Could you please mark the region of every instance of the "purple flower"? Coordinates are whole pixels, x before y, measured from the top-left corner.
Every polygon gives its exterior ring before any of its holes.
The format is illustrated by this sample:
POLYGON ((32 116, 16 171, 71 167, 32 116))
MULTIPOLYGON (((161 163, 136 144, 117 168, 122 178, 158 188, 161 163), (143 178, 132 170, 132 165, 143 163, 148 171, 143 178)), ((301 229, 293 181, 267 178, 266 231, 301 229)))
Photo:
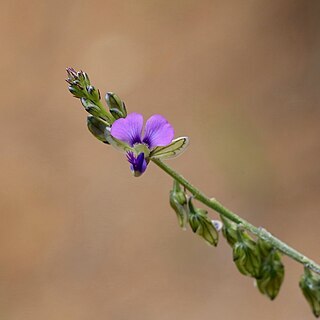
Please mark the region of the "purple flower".
POLYGON ((115 138, 126 143, 132 147, 138 143, 142 143, 146 145, 149 149, 159 146, 165 146, 171 143, 173 139, 174 135, 174 129, 163 116, 159 115, 154 115, 149 118, 146 123, 144 133, 143 132, 143 115, 136 113, 130 113, 126 118, 122 118, 115 121, 112 126, 111 131, 111 135, 115 138))
POLYGON ((139 176, 146 170, 149 159, 150 152, 157 147, 163 147, 168 145, 172 142, 174 135, 174 129, 162 115, 152 115, 146 122, 145 128, 143 128, 143 115, 136 113, 131 113, 125 118, 120 118, 114 122, 111 128, 111 136, 125 144, 127 147, 127 159, 131 165, 130 167, 135 176, 139 176))

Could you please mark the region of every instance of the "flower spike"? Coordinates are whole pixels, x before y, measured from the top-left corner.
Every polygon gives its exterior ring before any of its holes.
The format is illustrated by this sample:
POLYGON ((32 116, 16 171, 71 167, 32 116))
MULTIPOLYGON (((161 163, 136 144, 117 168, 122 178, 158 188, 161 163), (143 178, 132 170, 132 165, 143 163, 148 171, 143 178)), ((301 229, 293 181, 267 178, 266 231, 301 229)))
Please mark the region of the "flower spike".
POLYGON ((293 259, 305 267, 305 271, 299 283, 301 289, 315 316, 320 318, 320 265, 284 242, 263 228, 255 226, 225 207, 215 199, 207 196, 164 162, 162 160, 176 157, 186 150, 189 140, 186 136, 174 139, 174 130, 170 123, 162 116, 157 114, 150 117, 144 126, 143 115, 136 113, 127 114, 125 103, 113 92, 107 92, 105 99, 108 109, 106 109, 101 100, 100 91, 92 85, 87 74, 82 71, 77 71, 72 68, 67 68, 67 87, 74 97, 78 98, 85 109, 89 114, 87 118, 87 126, 92 135, 100 141, 111 146, 125 154, 134 177, 139 177, 145 172, 150 161, 156 165, 174 179, 174 185, 170 193, 170 204, 176 213, 180 227, 185 229, 188 224, 194 233, 200 236, 209 244, 214 246, 218 244, 220 230, 232 248, 234 261, 238 269, 243 274, 255 278, 255 283, 261 293, 273 300, 277 297, 284 278, 285 271, 281 258, 282 254, 293 259), (193 200, 198 201, 217 212, 220 216, 222 221, 212 220, 207 210, 194 207, 193 200))

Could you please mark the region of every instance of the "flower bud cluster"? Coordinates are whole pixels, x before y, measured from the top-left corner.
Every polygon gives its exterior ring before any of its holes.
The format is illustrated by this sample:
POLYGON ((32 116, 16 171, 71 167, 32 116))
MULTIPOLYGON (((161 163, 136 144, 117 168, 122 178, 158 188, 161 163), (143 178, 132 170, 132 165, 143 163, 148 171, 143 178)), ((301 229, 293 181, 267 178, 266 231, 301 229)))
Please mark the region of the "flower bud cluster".
POLYGON ((93 102, 98 102, 100 99, 100 93, 98 89, 91 85, 90 80, 88 76, 85 72, 81 71, 77 71, 72 68, 68 68, 66 69, 68 77, 66 80, 69 85, 68 90, 77 98, 82 98, 89 99, 93 102))
POLYGON ((257 241, 256 241, 239 225, 221 216, 223 223, 223 234, 229 244, 233 250, 233 259, 238 269, 242 274, 255 278, 256 284, 260 292, 269 297, 272 301, 278 294, 284 278, 284 266, 281 261, 281 255, 274 247, 259 237, 257 241))
POLYGON ((91 84, 88 74, 82 71, 77 71, 71 67, 66 69, 68 77, 65 81, 69 84, 68 88, 75 98, 79 98, 85 110, 90 114, 87 118, 87 125, 90 132, 99 140, 108 144, 106 137, 106 130, 109 129, 115 120, 121 118, 125 118, 127 114, 124 102, 116 95, 114 93, 108 92, 106 96, 106 101, 109 108, 109 111, 102 105, 100 91, 91 84))
POLYGON ((186 229, 188 222, 193 232, 197 234, 203 238, 209 245, 217 246, 219 237, 218 231, 220 231, 221 227, 220 221, 214 221, 208 218, 206 209, 195 208, 192 198, 187 195, 178 182, 174 180, 173 188, 170 192, 170 204, 176 213, 180 227, 186 229))

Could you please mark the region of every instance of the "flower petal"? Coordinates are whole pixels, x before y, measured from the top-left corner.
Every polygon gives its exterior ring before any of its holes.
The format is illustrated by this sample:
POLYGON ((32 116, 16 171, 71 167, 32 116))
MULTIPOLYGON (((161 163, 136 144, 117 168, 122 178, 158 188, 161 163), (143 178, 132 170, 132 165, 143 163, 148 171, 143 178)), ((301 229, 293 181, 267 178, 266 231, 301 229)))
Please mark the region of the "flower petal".
POLYGON ((122 141, 117 139, 111 135, 111 128, 107 127, 105 131, 105 137, 106 141, 116 149, 121 152, 133 151, 132 147, 125 142, 122 141))
POLYGON ((129 113, 126 118, 121 118, 117 120, 112 124, 111 131, 111 135, 115 138, 122 141, 128 143, 131 147, 136 143, 141 143, 141 139, 143 124, 143 115, 136 113, 129 113))
POLYGON ((130 152, 127 152, 127 158, 130 164, 130 168, 136 178, 142 175, 145 171, 147 167, 147 163, 144 156, 144 153, 140 153, 137 157, 133 152, 128 151, 130 152))
POLYGON ((159 146, 165 146, 171 143, 172 140, 174 136, 174 129, 164 117, 160 115, 153 115, 147 120, 145 128, 145 133, 144 135, 143 142, 147 144, 148 145, 150 149, 159 146))

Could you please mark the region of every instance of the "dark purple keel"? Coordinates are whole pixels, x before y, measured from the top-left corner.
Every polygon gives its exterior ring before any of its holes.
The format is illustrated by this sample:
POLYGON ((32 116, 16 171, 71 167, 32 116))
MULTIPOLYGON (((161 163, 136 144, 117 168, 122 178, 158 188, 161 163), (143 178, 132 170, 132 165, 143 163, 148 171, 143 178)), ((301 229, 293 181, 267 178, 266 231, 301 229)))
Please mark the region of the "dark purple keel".
POLYGON ((147 167, 147 163, 144 156, 144 153, 140 153, 136 158, 136 155, 132 152, 127 152, 127 158, 130 164, 130 168, 131 170, 134 174, 134 176, 138 177, 144 173, 147 167))

